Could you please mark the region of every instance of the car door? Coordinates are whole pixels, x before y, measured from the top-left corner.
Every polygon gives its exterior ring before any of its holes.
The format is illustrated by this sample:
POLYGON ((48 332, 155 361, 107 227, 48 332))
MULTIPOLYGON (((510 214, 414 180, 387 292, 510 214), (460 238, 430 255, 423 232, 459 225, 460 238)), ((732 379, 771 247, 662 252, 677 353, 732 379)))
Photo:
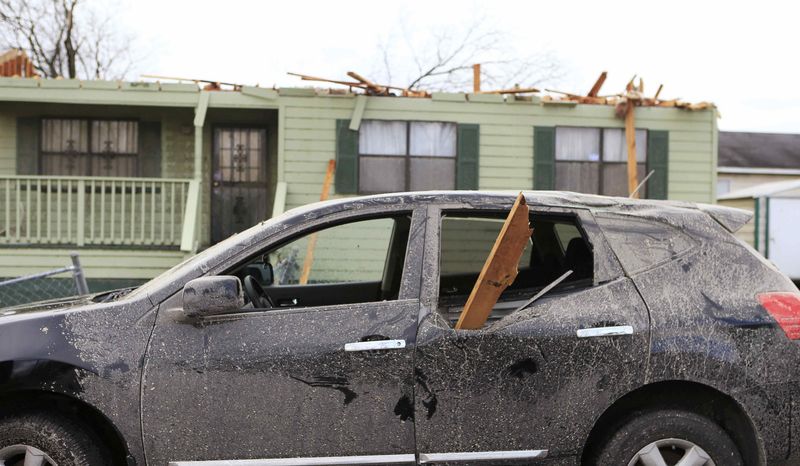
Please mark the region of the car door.
MULTIPOLYGON (((624 277, 588 211, 538 207, 530 200, 533 230, 531 250, 523 254, 524 267, 498 303, 487 326, 480 330, 454 330, 452 326, 458 314, 452 312, 454 292, 462 295, 462 304, 471 289, 456 272, 473 272, 473 283, 497 234, 471 227, 468 220, 448 226, 448 215, 464 215, 463 206, 445 206, 442 215, 431 212, 426 254, 423 290, 431 290, 423 296, 415 366, 416 398, 416 433, 420 463, 471 464, 478 460, 491 464, 508 464, 514 460, 534 463, 541 458, 564 457, 574 461, 581 450, 591 428, 605 408, 644 379, 647 359, 648 313, 632 282, 624 277), (530 297, 568 269, 574 272, 567 280, 530 306, 523 305, 530 297), (526 279, 534 286, 525 289, 526 279)), ((477 218, 488 214, 471 207, 465 214, 477 218)))
POLYGON ((331 464, 329 457, 346 457, 347 464, 414 464, 413 387, 413 358, 419 303, 421 251, 424 238, 424 210, 387 212, 385 207, 379 211, 362 210, 357 218, 352 214, 317 221, 310 226, 286 232, 266 245, 249 250, 249 259, 212 274, 235 274, 252 269, 260 257, 279 257, 283 265, 269 264, 285 282, 264 288, 282 297, 273 309, 242 309, 241 313, 195 319, 188 319, 181 310, 181 292, 162 303, 148 353, 142 392, 144 439, 148 463, 217 464, 236 465, 240 460, 294 458, 293 464, 331 464), (298 278, 310 256, 310 278, 304 286, 298 278), (387 233, 386 221, 394 225, 387 233))

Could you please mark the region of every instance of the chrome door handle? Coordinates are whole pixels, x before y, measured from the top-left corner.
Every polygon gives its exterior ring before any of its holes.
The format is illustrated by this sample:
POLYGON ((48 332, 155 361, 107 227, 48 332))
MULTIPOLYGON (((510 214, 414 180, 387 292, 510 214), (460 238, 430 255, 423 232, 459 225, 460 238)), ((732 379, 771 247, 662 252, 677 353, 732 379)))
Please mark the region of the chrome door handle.
POLYGON ((621 326, 615 326, 581 329, 577 330, 577 338, 585 338, 609 336, 633 335, 633 328, 629 325, 623 325, 621 326))
POLYGON ((377 340, 375 341, 368 341, 348 343, 344 346, 345 351, 358 351, 381 350, 400 349, 405 348, 406 344, 405 340, 377 340))

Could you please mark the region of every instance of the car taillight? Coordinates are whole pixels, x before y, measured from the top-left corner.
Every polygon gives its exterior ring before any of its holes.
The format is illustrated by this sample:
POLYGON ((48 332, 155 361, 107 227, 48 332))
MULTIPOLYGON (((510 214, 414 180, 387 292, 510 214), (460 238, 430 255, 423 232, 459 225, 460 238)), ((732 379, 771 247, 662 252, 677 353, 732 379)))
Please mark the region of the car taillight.
POLYGON ((800 339, 800 294, 787 292, 773 292, 769 293, 758 294, 758 298, 761 304, 778 323, 789 339, 794 340, 800 339))

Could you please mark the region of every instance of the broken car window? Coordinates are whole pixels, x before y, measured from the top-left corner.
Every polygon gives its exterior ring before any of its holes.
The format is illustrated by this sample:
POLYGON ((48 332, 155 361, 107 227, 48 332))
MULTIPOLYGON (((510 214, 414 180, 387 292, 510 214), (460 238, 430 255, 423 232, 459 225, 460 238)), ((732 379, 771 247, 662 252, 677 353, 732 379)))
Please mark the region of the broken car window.
MULTIPOLYGON (((496 320, 512 310, 568 270, 574 271, 560 286, 591 286, 593 270, 593 257, 591 247, 580 228, 576 217, 535 213, 530 216, 533 232, 530 242, 523 253, 518 266, 519 273, 516 279, 502 294, 489 319, 496 320)), ((452 322, 457 320, 502 227, 505 215, 490 213, 480 216, 449 213, 442 218, 441 231, 439 311, 452 322)))

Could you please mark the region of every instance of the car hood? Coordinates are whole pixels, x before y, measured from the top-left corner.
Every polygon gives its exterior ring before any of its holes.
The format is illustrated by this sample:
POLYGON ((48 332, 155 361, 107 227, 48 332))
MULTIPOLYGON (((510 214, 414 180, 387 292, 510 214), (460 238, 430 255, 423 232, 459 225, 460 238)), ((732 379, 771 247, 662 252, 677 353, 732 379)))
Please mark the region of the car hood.
POLYGON ((0 318, 6 316, 58 310, 91 304, 95 295, 86 295, 82 296, 75 296, 19 305, 5 308, 0 308, 0 318))

